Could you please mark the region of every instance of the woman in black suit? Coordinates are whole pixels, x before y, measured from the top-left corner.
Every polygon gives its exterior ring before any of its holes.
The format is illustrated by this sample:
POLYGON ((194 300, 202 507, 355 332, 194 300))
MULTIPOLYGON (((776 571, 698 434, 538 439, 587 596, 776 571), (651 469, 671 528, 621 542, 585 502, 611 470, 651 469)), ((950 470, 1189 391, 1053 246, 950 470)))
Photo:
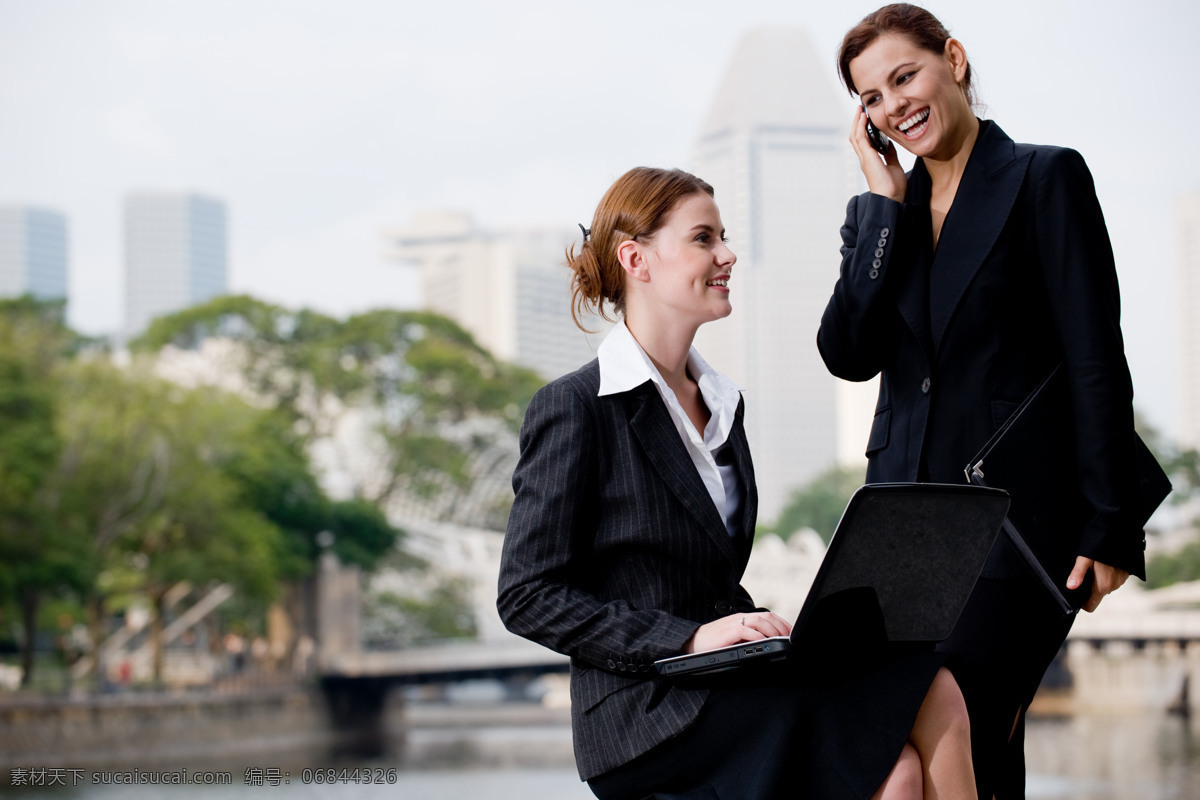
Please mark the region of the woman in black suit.
MULTIPOLYGON (((1022 456, 1018 471, 987 477, 1012 493, 1012 516, 1026 521, 1021 531, 1050 573, 1089 612, 1132 574, 1144 577, 1144 536, 1136 510, 1132 391, 1119 322, 1119 294, 1112 251, 1089 171, 1079 153, 1065 148, 1016 144, 993 122, 979 120, 972 111, 971 71, 964 47, 927 11, 904 3, 882 7, 845 35, 838 61, 843 82, 863 102, 854 115, 850 137, 870 191, 851 199, 844 224, 841 272, 817 335, 820 352, 833 375, 860 382, 881 374, 880 393, 867 447, 869 482, 906 481, 963 482, 965 465, 1013 410, 1061 362, 1061 390, 1040 401, 1019 440, 1005 443, 1022 456), (870 142, 868 122, 918 158, 907 176, 891 143, 882 154, 870 142)), ((1043 674, 1064 640, 1070 625, 1002 536, 952 639, 945 645, 970 710, 979 795, 1024 797, 1023 719, 1043 674)))
POLYGON ((578 255, 568 250, 576 311, 587 306, 613 308, 621 317, 592 362, 540 389, 527 410, 499 579, 498 609, 508 629, 570 656, 573 735, 579 773, 599 798, 687 797, 768 798, 919 798, 935 784, 945 797, 974 798, 967 720, 961 694, 936 652, 867 662, 817 653, 798 653, 785 665, 691 679, 660 679, 652 664, 660 658, 788 633, 789 622, 756 606, 740 582, 749 556, 758 505, 754 474, 742 420, 740 389, 706 364, 691 345, 698 326, 731 313, 729 282, 736 258, 727 245, 711 186, 685 172, 638 168, 622 176, 603 197, 578 255))

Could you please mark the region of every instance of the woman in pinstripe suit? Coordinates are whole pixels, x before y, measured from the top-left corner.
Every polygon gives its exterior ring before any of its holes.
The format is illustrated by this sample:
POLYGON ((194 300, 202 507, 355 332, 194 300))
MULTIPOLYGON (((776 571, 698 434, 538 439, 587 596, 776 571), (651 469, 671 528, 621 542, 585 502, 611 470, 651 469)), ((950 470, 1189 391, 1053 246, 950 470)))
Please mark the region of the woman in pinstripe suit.
POLYGON ((599 798, 687 797, 752 798, 900 798, 975 797, 965 708, 956 684, 932 652, 880 662, 798 655, 781 665, 702 678, 663 680, 652 671, 656 659, 790 632, 787 620, 757 607, 740 583, 750 552, 757 510, 754 474, 742 421, 744 407, 738 387, 707 364, 691 346, 698 326, 731 313, 729 280, 736 258, 727 245, 711 186, 682 171, 636 168, 618 179, 602 199, 579 254, 569 249, 575 311, 609 304, 621 317, 592 362, 540 389, 527 410, 500 573, 498 609, 509 630, 570 656, 573 731, 578 772, 599 798))

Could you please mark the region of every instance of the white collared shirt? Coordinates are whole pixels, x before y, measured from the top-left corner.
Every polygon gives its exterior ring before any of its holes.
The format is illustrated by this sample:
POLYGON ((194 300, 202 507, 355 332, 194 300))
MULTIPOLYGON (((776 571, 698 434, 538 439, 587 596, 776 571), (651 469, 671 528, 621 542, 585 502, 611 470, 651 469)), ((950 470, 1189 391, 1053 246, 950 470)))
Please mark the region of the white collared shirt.
POLYGON ((607 335, 597 351, 600 375, 599 397, 630 391, 650 379, 661 395, 678 432, 730 536, 740 533, 737 525, 742 504, 742 490, 737 471, 730 458, 723 458, 725 465, 718 465, 716 454, 727 444, 741 396, 739 387, 704 361, 694 347, 690 349, 687 361, 688 371, 697 382, 704 402, 711 414, 702 436, 696 429, 673 392, 622 320, 607 335))

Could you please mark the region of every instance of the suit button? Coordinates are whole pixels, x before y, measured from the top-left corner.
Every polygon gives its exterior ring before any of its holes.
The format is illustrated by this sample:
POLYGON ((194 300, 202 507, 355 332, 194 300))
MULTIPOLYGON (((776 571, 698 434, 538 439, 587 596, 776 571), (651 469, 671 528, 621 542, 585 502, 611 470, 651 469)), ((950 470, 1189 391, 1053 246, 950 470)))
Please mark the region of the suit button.
POLYGON ((872 262, 872 268, 878 269, 882 267, 882 262, 880 258, 875 258, 872 262))
POLYGON ((927 377, 921 382, 921 390, 923 394, 929 394, 931 387, 931 379, 927 377))
POLYGON ((881 237, 886 239, 890 234, 890 229, 886 227, 880 231, 881 237))
POLYGON ((869 272, 869 276, 873 281, 879 277, 879 269, 872 268, 869 272))
POLYGON ((878 248, 877 248, 875 252, 875 256, 877 259, 882 257, 884 254, 884 250, 882 247, 878 248))
POLYGON ((607 667, 610 669, 615 669, 617 665, 616 666, 616 662, 611 659, 610 658, 607 662, 607 667))
POLYGON ((887 245, 887 240, 883 238, 880 238, 877 243, 877 247, 879 248, 883 248, 887 245))
POLYGON ((719 600, 714 605, 714 609, 718 615, 725 616, 733 612, 733 607, 730 601, 726 600, 719 600))
POLYGON ((622 672, 626 671, 627 667, 623 662, 617 662, 616 666, 617 670, 622 672))

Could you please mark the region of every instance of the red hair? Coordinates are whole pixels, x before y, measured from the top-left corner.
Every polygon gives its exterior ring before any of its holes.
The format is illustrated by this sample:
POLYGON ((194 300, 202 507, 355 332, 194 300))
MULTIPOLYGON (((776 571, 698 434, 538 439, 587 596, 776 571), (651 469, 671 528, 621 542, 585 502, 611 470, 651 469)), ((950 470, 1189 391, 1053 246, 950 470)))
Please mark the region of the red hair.
POLYGON ((682 200, 701 193, 714 196, 714 187, 695 176, 678 169, 669 170, 647 167, 636 167, 623 174, 607 191, 597 207, 588 236, 577 255, 573 244, 566 251, 566 264, 572 271, 572 317, 581 329, 580 315, 591 307, 607 319, 605 303, 609 304, 619 313, 623 313, 625 301, 625 275, 617 255, 617 249, 625 241, 631 239, 648 240, 666 224, 671 213, 682 200))

